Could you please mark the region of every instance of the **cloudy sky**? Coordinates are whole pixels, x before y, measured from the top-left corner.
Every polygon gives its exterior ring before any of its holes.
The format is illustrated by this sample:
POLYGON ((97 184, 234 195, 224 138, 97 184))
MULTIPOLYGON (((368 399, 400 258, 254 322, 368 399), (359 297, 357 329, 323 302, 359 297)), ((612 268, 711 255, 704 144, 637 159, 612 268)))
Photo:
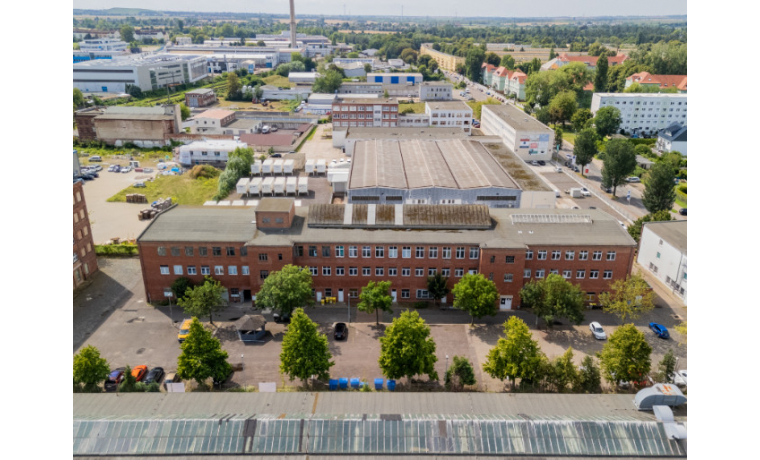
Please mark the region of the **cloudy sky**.
MULTIPOLYGON (((354 15, 400 15, 403 4, 405 16, 488 16, 511 17, 533 17, 625 15, 668 15, 687 14, 687 0, 639 0, 634 2, 621 0, 534 0, 530 1, 478 0, 472 4, 475 8, 468 8, 468 4, 459 0, 419 0, 413 1, 391 0, 380 2, 365 0, 296 0, 296 12, 307 14, 323 14, 329 16, 342 15, 345 7, 347 13, 354 15)), ((202 0, 73 0, 74 8, 85 9, 105 9, 113 7, 125 7, 175 11, 191 11, 236 12, 289 14, 288 0, 216 0, 212 2, 202 0)))

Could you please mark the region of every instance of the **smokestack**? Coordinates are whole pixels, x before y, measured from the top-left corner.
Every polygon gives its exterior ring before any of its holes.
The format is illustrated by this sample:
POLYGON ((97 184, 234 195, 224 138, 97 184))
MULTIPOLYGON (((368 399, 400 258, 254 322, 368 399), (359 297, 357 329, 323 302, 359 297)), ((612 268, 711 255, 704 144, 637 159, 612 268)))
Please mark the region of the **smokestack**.
POLYGON ((290 30, 291 44, 291 48, 296 48, 297 44, 296 43, 296 22, 295 15, 294 0, 289 0, 290 10, 290 30))

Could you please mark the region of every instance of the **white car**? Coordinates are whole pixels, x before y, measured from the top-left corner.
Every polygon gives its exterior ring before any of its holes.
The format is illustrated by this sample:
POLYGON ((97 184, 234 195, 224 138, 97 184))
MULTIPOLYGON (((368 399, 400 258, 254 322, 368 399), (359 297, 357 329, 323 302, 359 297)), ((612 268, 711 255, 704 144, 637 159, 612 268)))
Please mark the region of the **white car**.
POLYGON ((128 173, 132 171, 132 167, 130 166, 126 166, 122 168, 121 167, 121 172, 124 173, 128 173))
POLYGON ((601 325, 597 322, 591 322, 589 326, 590 329, 595 339, 600 340, 606 340, 606 334, 603 329, 601 325))
POLYGON ((673 380, 676 385, 679 386, 687 386, 687 371, 685 368, 684 370, 680 370, 675 372, 673 380))
POLYGON ((581 188, 581 195, 585 197, 589 197, 591 196, 591 192, 586 188, 585 187, 581 188))
POLYGON ((638 183, 640 182, 640 178, 635 176, 630 177, 626 178, 626 181, 630 183, 638 183))

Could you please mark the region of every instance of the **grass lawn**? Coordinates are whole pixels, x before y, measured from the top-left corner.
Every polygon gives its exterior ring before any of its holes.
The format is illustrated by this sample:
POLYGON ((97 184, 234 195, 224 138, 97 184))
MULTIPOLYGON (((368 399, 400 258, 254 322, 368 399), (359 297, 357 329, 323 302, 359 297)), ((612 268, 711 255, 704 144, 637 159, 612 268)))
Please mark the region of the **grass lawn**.
POLYGON ((108 199, 107 202, 126 202, 126 195, 133 193, 145 194, 149 203, 160 198, 172 197, 174 203, 178 203, 184 205, 201 205, 205 202, 211 200, 213 196, 217 193, 218 181, 218 177, 210 179, 198 178, 200 179, 192 179, 187 173, 179 176, 158 176, 155 180, 146 182, 146 188, 136 188, 131 186, 124 189, 108 199))
POLYGON ((399 103, 399 114, 402 114, 406 110, 411 108, 415 114, 425 114, 425 102, 418 102, 416 103, 399 103))
MULTIPOLYGON (((90 157, 96 155, 100 156, 104 159, 117 155, 133 155, 137 161, 157 159, 162 159, 167 155, 171 157, 172 153, 158 149, 124 148, 107 148, 85 147, 80 147, 74 146, 74 149, 81 153, 88 153, 90 157)), ((81 164, 89 164, 89 158, 81 156, 80 155, 79 160, 81 164)))
POLYGON ((675 200, 676 204, 677 204, 682 208, 687 208, 687 203, 680 200, 681 199, 676 198, 675 200))
POLYGON ((567 132, 563 132, 563 137, 562 135, 563 140, 565 140, 574 145, 576 134, 574 133, 567 132))
POLYGON ((287 77, 282 76, 278 75, 270 75, 269 77, 263 78, 264 83, 275 86, 285 88, 289 88, 295 86, 289 82, 287 77))

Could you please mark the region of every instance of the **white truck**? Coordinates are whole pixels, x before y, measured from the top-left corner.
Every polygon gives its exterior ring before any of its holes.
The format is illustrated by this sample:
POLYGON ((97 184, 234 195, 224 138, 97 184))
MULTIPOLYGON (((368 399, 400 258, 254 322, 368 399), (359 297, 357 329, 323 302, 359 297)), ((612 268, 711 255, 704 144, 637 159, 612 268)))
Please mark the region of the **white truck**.
POLYGON ((566 191, 572 198, 579 198, 583 197, 582 190, 581 188, 572 188, 566 191))

